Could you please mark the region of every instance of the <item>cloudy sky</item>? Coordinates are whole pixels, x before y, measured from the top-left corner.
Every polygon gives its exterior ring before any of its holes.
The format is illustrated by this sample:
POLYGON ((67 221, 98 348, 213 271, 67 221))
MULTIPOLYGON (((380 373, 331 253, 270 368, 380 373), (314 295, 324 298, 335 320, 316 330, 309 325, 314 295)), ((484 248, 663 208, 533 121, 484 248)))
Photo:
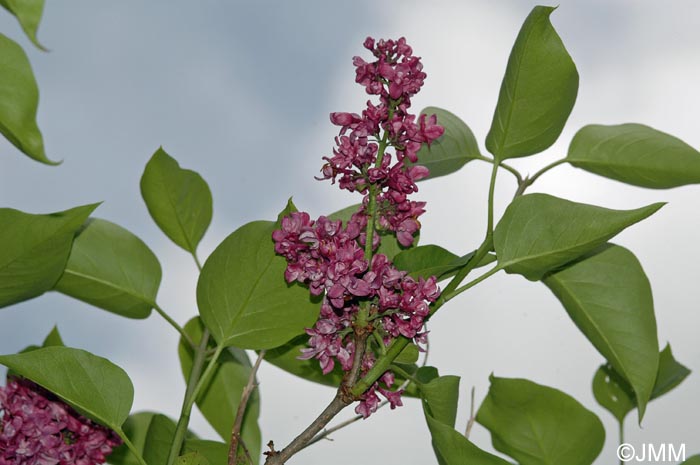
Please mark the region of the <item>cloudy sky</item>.
MULTIPOLYGON (((328 121, 330 111, 359 111, 367 97, 353 81, 352 55, 360 54, 364 37, 407 37, 429 73, 424 90, 415 100, 416 111, 429 104, 453 111, 469 124, 483 148, 510 49, 524 18, 535 4, 529 1, 357 2, 120 1, 68 0, 48 3, 39 36, 51 53, 33 50, 11 17, 0 16, 0 30, 26 46, 41 89, 39 119, 50 158, 65 160, 60 167, 45 167, 24 157, 0 140, 0 205, 40 214, 102 200, 97 215, 120 224, 139 235, 159 256, 165 272, 158 302, 182 323, 195 314, 196 268, 187 255, 167 240, 151 221, 139 195, 138 182, 146 161, 160 144, 184 166, 199 171, 211 186, 215 203, 214 221, 199 251, 204 259, 229 233, 247 221, 272 218, 291 194, 298 206, 317 216, 357 202, 350 195, 313 180, 330 149, 336 130, 328 121)), ((551 18, 579 69, 581 81, 578 102, 559 142, 544 154, 513 162, 523 172, 532 172, 565 154, 571 135, 585 123, 641 122, 675 135, 696 147, 700 146, 697 111, 700 106, 700 6, 697 2, 563 1, 551 18)), ((463 426, 468 418, 467 391, 475 385, 478 401, 488 392, 488 375, 528 378, 566 391, 600 416, 609 434, 598 464, 613 463, 617 438, 615 420, 596 404, 590 391, 591 376, 602 360, 545 287, 511 275, 499 275, 455 300, 432 321, 430 362, 447 374, 461 375, 464 395, 458 422, 463 426)), ((700 264, 698 186, 662 191, 635 189, 563 165, 542 178, 531 190, 615 208, 632 208, 663 200, 670 203, 649 220, 626 231, 615 240, 636 252, 653 284, 661 345, 670 340, 678 360, 700 373, 700 346, 697 341, 700 264)), ((135 409, 159 410, 176 417, 184 390, 175 351, 177 336, 156 314, 144 321, 122 319, 59 295, 52 294, 0 311, 0 353, 11 353, 39 340, 57 323, 67 342, 107 357, 126 369, 136 385, 135 409)), ((297 464, 435 463, 419 403, 409 401, 404 408, 380 413, 299 454, 297 464)), ((474 249, 483 236, 489 166, 472 162, 456 175, 422 184, 419 196, 430 203, 423 222, 422 243, 438 243, 459 254, 474 249)), ((263 436, 281 446, 305 426, 334 394, 331 389, 308 384, 265 365, 260 371, 263 436)), ((697 394, 700 390, 700 376, 694 375, 674 392, 650 405, 641 430, 631 415, 626 427, 629 443, 685 443, 689 452, 700 452, 697 394)), ((515 189, 511 177, 499 176, 496 211, 501 213, 515 189)), ((487 431, 476 425, 472 438, 481 447, 492 451, 487 431)), ((199 415, 192 424, 203 435, 212 431, 199 415)))

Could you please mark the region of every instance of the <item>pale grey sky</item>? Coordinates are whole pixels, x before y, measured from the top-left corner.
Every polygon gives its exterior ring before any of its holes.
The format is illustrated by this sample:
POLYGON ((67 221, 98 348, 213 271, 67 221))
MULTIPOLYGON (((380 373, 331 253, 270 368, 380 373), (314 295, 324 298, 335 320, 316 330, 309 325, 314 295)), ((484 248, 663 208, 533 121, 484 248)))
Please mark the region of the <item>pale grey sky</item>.
MULTIPOLYGON (((523 1, 250 2, 121 1, 66 0, 48 3, 39 36, 52 53, 34 51, 9 15, 0 16, 0 30, 26 46, 41 88, 39 118, 50 158, 65 160, 58 168, 45 167, 20 156, 6 142, 0 142, 0 205, 38 213, 104 200, 96 215, 121 224, 140 236, 159 256, 165 273, 158 301, 182 323, 195 314, 196 269, 187 255, 167 240, 150 220, 139 194, 138 181, 147 159, 160 144, 184 166, 199 171, 211 186, 215 204, 214 220, 199 252, 203 259, 229 233, 248 220, 273 217, 289 196, 314 215, 334 211, 357 200, 313 179, 332 146, 336 129, 328 121, 328 112, 360 110, 366 97, 355 83, 351 57, 362 52, 363 37, 407 37, 429 74, 423 91, 415 100, 416 111, 427 105, 444 107, 467 121, 483 147, 509 51, 521 24, 535 2, 523 1)), ((560 141, 545 154, 513 162, 525 172, 532 172, 563 155, 574 132, 586 123, 643 122, 700 147, 697 111, 700 105, 700 4, 689 0, 665 2, 563 0, 551 18, 577 65, 581 79, 578 101, 560 141)), ((613 463, 617 437, 614 419, 596 404, 590 391, 591 376, 602 360, 545 287, 511 275, 498 275, 446 306, 432 322, 430 364, 462 377, 463 395, 458 422, 464 426, 468 415, 468 389, 475 384, 479 401, 487 393, 489 373, 507 377, 524 377, 566 391, 600 416, 609 435, 597 465, 613 463)), ((633 250, 647 270, 654 292, 661 345, 670 340, 678 359, 696 372, 700 371, 700 346, 697 342, 700 262, 698 186, 658 192, 633 188, 564 166, 544 176, 533 188, 576 201, 627 209, 659 201, 670 202, 659 214, 621 234, 615 241, 633 250)), ((136 386, 135 409, 159 410, 176 417, 184 389, 175 350, 177 335, 155 315, 144 321, 123 319, 56 294, 49 295, 0 311, 0 353, 14 352, 41 339, 56 322, 68 343, 106 356, 127 370, 136 386)), ((420 406, 409 400, 402 409, 382 412, 299 454, 294 463, 314 464, 397 463, 435 463, 420 406)), ((440 244, 460 254, 479 244, 484 228, 488 167, 473 162, 451 177, 422 183, 418 197, 429 201, 420 241, 440 244)), ((287 442, 316 415, 334 393, 264 365, 261 371, 263 441, 287 442)), ((629 443, 686 443, 688 452, 700 452, 699 406, 700 378, 695 372, 680 388, 650 405, 641 430, 630 415, 627 428, 629 443)), ((507 175, 498 180, 497 211, 502 211, 515 188, 507 175)), ((492 450, 487 431, 476 425, 472 437, 481 448, 492 450)), ((199 414, 192 425, 201 434, 212 433, 199 414)))

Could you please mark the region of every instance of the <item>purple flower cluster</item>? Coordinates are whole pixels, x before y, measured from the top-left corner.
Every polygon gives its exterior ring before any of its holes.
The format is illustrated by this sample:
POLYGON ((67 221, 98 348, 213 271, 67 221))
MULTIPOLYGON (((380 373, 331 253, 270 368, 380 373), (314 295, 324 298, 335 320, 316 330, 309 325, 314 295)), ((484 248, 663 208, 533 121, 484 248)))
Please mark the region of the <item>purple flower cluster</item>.
MULTIPOLYGON (((354 113, 332 113, 331 122, 341 127, 332 157, 326 157, 321 179, 330 179, 342 189, 363 194, 363 204, 345 224, 322 216, 314 221, 306 212, 294 212, 282 219, 280 229, 274 232, 275 251, 287 259, 286 282, 298 282, 308 286, 312 295, 323 295, 319 319, 313 327, 308 329, 309 347, 302 351, 301 359, 318 359, 324 375, 331 372, 338 361, 343 371, 350 371, 354 362, 356 334, 368 328, 355 328, 355 320, 362 307, 369 310, 370 329, 378 335, 362 356, 361 374, 368 372, 375 363, 375 351, 400 336, 414 339, 419 344, 425 342, 424 320, 429 314, 429 304, 437 299, 440 293, 435 277, 414 279, 396 268, 384 254, 375 253, 380 241, 379 234, 372 233, 371 255, 365 250, 369 227, 394 233, 399 243, 405 247, 411 246, 420 227, 418 217, 424 212, 425 202, 409 201, 408 196, 418 190, 415 182, 428 175, 428 168, 415 164, 421 144, 430 144, 445 132, 433 116, 422 115, 418 120, 408 112, 410 100, 420 89, 426 76, 419 57, 415 57, 404 39, 377 41, 368 37, 364 44, 377 60, 369 63, 355 56, 356 81, 365 87, 368 94, 380 96, 377 105, 369 101, 361 115, 354 113), (393 146, 394 155, 384 151, 393 146), (376 221, 369 222, 374 209, 376 221)), ((401 405, 401 390, 390 391, 395 381, 393 373, 388 371, 362 395, 355 412, 367 417, 378 408, 380 393, 390 402, 392 408, 401 405)))
POLYGON ((74 410, 47 391, 28 380, 19 378, 11 378, 5 387, 0 387, 0 465, 94 465, 104 463, 114 447, 120 445, 121 441, 114 432, 78 414, 74 410))
POLYGON ((411 246, 415 232, 421 227, 417 219, 424 211, 425 202, 408 201, 407 196, 418 191, 415 182, 427 176, 428 169, 419 165, 406 166, 406 159, 412 163, 417 163, 417 153, 423 144, 429 144, 441 136, 445 129, 437 124, 436 116, 421 115, 417 122, 414 115, 408 113, 412 98, 420 89, 426 76, 419 57, 413 56, 411 47, 407 45, 405 39, 380 41, 369 38, 363 44, 377 59, 370 63, 357 56, 353 61, 356 68, 356 82, 364 86, 369 95, 379 95, 379 103, 375 106, 370 100, 362 114, 339 112, 331 114, 331 122, 341 128, 332 157, 323 157, 327 161, 322 170, 322 179, 338 180, 340 188, 365 194, 365 209, 369 185, 378 186, 378 224, 382 229, 395 232, 400 243, 404 246, 411 246), (395 161, 389 153, 379 153, 379 148, 391 146, 395 149, 395 161))

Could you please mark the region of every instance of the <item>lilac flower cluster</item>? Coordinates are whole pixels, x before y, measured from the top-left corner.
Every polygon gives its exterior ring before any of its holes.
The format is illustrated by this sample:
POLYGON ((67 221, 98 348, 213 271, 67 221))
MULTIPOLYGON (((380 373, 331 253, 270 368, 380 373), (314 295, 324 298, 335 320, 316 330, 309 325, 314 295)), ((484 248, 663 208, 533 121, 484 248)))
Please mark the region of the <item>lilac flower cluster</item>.
POLYGON ((418 191, 415 182, 427 176, 428 169, 419 165, 406 166, 406 159, 412 163, 417 163, 417 154, 422 144, 429 144, 443 134, 444 129, 437 124, 436 116, 421 115, 417 123, 415 116, 408 113, 412 98, 420 89, 426 76, 419 57, 413 56, 411 47, 407 45, 405 39, 380 41, 368 38, 363 45, 373 53, 378 60, 368 63, 358 56, 353 59, 356 70, 356 82, 364 86, 369 94, 379 96, 379 105, 367 101, 367 107, 361 114, 340 112, 331 114, 331 122, 341 127, 332 157, 323 157, 327 162, 322 171, 322 179, 338 180, 340 188, 365 194, 365 210, 367 206, 367 196, 370 185, 378 186, 380 190, 377 200, 379 227, 396 233, 398 241, 404 246, 410 246, 420 225, 417 219, 424 211, 425 202, 408 201, 407 196, 418 191), (394 161, 389 153, 379 153, 379 147, 394 146, 396 156, 394 161), (384 145, 379 135, 384 132, 384 145))
MULTIPOLYGON (((415 57, 404 39, 375 41, 369 37, 364 44, 377 60, 369 63, 355 56, 356 81, 365 87, 368 94, 380 96, 378 105, 369 101, 361 115, 354 113, 331 113, 331 122, 341 127, 332 157, 326 157, 321 179, 330 179, 342 189, 363 194, 363 206, 344 224, 322 216, 314 221, 306 212, 294 212, 282 219, 281 228, 273 233, 276 252, 287 259, 286 282, 298 282, 308 286, 312 295, 323 295, 319 319, 313 327, 308 329, 309 347, 302 351, 301 359, 318 359, 324 375, 331 372, 337 361, 346 373, 352 368, 355 353, 355 334, 368 328, 355 328, 355 320, 362 306, 369 311, 370 330, 378 335, 373 344, 386 346, 399 335, 414 339, 418 344, 425 343, 424 321, 429 314, 429 304, 437 299, 440 293, 435 277, 415 280, 396 268, 384 254, 376 253, 380 240, 379 234, 372 234, 371 254, 366 250, 368 228, 393 232, 401 246, 410 247, 420 226, 417 218, 424 212, 425 202, 409 201, 408 196, 418 190, 415 182, 429 175, 427 168, 417 165, 417 152, 423 144, 430 144, 445 132, 433 116, 422 115, 418 120, 408 112, 410 100, 420 89, 426 76, 419 57, 415 57), (384 150, 394 147, 394 156, 384 150), (372 212, 377 220, 370 223, 372 212)), ((355 412, 367 417, 378 408, 378 393, 388 399, 392 408, 401 405, 401 390, 391 391, 395 381, 393 373, 387 371, 361 398, 355 412)), ((376 361, 370 345, 362 357, 361 374, 368 372, 376 361)))
POLYGON ((11 378, 5 387, 0 387, 0 465, 94 465, 104 463, 114 447, 119 446, 122 442, 113 431, 101 426, 78 414, 70 407, 42 388, 28 380, 19 378, 11 378))

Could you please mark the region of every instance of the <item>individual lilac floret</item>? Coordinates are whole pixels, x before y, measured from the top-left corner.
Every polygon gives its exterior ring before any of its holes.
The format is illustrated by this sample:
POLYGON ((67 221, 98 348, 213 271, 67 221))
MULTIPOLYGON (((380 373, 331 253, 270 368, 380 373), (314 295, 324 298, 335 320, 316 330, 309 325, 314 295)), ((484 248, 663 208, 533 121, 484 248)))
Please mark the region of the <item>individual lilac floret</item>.
POLYGON ((0 465, 95 465, 104 463, 113 449, 121 444, 120 438, 112 431, 78 414, 74 410, 47 391, 28 380, 20 378, 10 378, 6 386, 0 388, 0 465))

